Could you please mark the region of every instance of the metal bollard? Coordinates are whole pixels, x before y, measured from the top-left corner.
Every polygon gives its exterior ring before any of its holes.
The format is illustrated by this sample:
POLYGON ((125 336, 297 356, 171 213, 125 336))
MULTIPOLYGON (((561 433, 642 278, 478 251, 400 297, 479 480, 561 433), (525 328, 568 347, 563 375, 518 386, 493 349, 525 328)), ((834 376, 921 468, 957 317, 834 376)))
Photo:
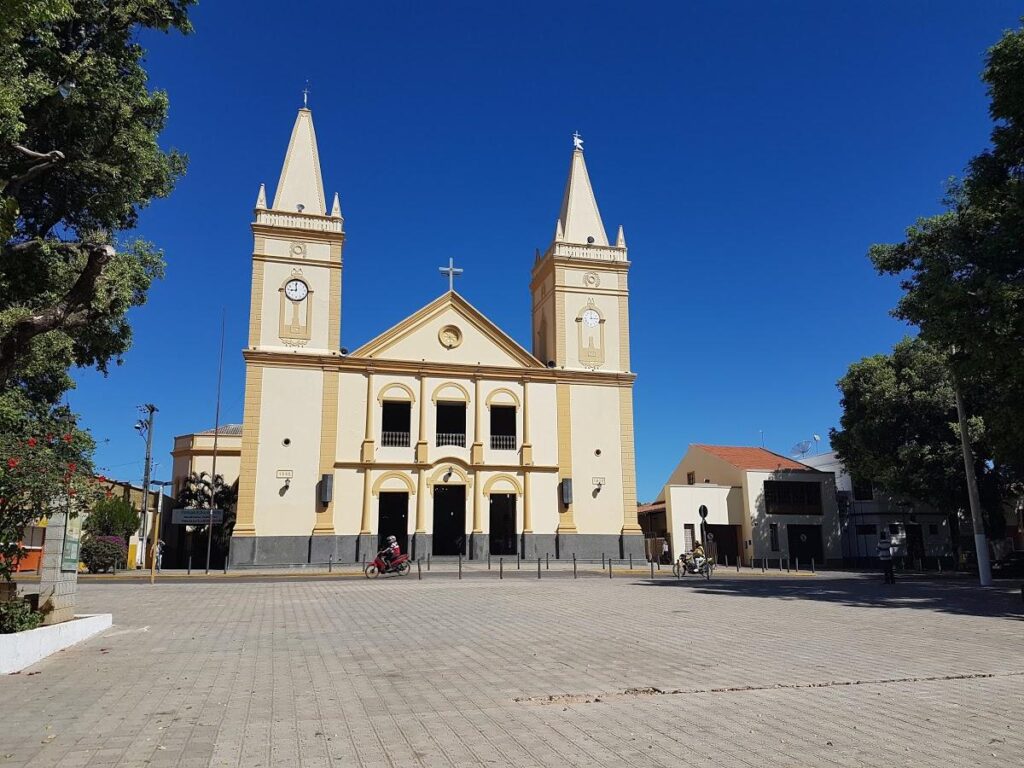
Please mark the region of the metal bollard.
POLYGON ((724 564, 727 569, 729 566, 729 558, 727 552, 724 556, 724 564))
POLYGON ((517 569, 518 571, 521 567, 521 563, 522 559, 521 555, 517 552, 517 569))
POLYGON ((740 558, 738 557, 736 561, 736 570, 738 574, 740 572, 741 564, 740 558))
POLYGON ((541 559, 539 556, 537 559, 537 578, 541 580, 541 559))
POLYGON ((612 572, 613 564, 612 566, 612 561, 609 557, 608 563, 608 567, 609 579, 613 578, 612 577, 612 572))
POLYGON ((630 552, 629 559, 629 569, 632 570, 633 568, 633 560, 632 555, 630 552))
POLYGON ((503 579, 503 558, 499 558, 499 580, 503 579))
POLYGON ((786 561, 786 572, 789 573, 790 571, 790 560, 787 556, 786 561))
POLYGON ((602 569, 606 568, 605 567, 605 556, 603 552, 602 554, 602 569))
POLYGON ((651 575, 651 579, 654 580, 655 576, 655 565, 653 561, 651 561, 650 566, 651 575))
POLYGON ((799 557, 795 558, 795 572, 799 572, 799 557))
POLYGON ((815 562, 814 558, 812 556, 811 561, 811 570, 812 574, 816 573, 815 562))
POLYGON ((549 553, 545 553, 545 569, 548 570, 550 566, 549 565, 549 553))
POLYGON ((462 577, 462 555, 463 554, 459 553, 458 560, 458 577, 461 581, 462 577))
POLYGON ((783 568, 783 560, 781 556, 778 559, 778 569, 780 573, 782 572, 783 568))
POLYGON ((428 552, 427 557, 427 567, 428 573, 431 569, 431 553, 428 552))
POLYGON ((762 573, 766 573, 766 562, 767 558, 762 557, 762 564, 761 571, 762 573))
POLYGON ((940 556, 937 560, 938 569, 938 573, 942 574, 942 560, 940 556))
POLYGON ((187 575, 191 576, 192 563, 192 559, 191 555, 189 555, 188 560, 188 566, 187 575))
POLYGON ((329 556, 329 573, 333 573, 333 556, 329 556))
POLYGON ((489 571, 491 568, 491 555, 488 551, 487 562, 488 560, 488 564, 487 566, 489 571))
POLYGON ((418 575, 418 580, 422 580, 422 561, 420 560, 416 560, 418 575))
POLYGON ((573 553, 573 578, 576 579, 577 577, 577 561, 575 553, 573 553))

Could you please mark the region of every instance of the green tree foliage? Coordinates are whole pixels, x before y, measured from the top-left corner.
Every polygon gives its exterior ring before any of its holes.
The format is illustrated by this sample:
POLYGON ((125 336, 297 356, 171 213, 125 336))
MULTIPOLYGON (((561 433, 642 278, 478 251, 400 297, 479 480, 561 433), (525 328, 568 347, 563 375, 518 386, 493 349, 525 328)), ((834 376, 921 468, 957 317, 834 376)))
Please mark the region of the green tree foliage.
POLYGON ((93 476, 91 463, 87 460, 94 444, 88 434, 74 427, 69 414, 64 411, 62 419, 56 419, 46 424, 36 424, 40 431, 33 433, 12 434, 0 430, 0 578, 11 581, 15 563, 25 554, 20 540, 27 525, 62 510, 73 516, 93 506, 102 493, 99 481, 93 476))
MULTIPOLYGON (((231 485, 226 484, 223 475, 217 474, 214 479, 206 472, 190 474, 178 496, 176 506, 180 508, 209 508, 212 488, 215 508, 224 510, 223 525, 215 525, 213 532, 213 544, 222 552, 226 552, 233 530, 236 518, 236 507, 238 491, 237 482, 231 485)), ((197 540, 205 536, 207 526, 197 526, 193 531, 193 540, 197 540)))
POLYGON ((83 523, 83 532, 95 536, 115 536, 125 541, 140 528, 140 515, 127 500, 115 498, 103 498, 95 504, 83 523))
POLYGON ((194 0, 80 0, 29 2, 6 0, 0 17, 0 85, 0 208, 8 215, 0 221, 0 385, 22 388, 31 396, 52 397, 53 391, 71 387, 65 371, 74 364, 104 369, 130 346, 131 336, 126 310, 143 303, 150 283, 162 273, 162 259, 155 247, 140 241, 122 243, 121 235, 135 226, 139 212, 154 198, 166 196, 186 167, 183 155, 163 151, 156 141, 167 116, 167 94, 147 90, 142 48, 135 37, 140 29, 190 31, 187 13, 194 0))
MULTIPOLYGON (((921 339, 907 338, 896 345, 891 355, 876 355, 854 363, 838 384, 842 395, 841 430, 831 429, 830 442, 852 476, 871 479, 899 503, 928 505, 941 512, 954 513, 969 508, 954 391, 944 355, 921 339)), ((992 515, 993 534, 1002 534, 1000 499, 1007 483, 997 467, 989 462, 990 448, 984 422, 975 416, 968 424, 976 458, 975 467, 984 509, 1000 513, 992 515)))
POLYGON ((120 565, 124 567, 127 555, 127 549, 120 537, 106 537, 90 536, 83 541, 80 550, 80 559, 90 573, 105 572, 120 565))
POLYGON ((995 459, 1019 477, 1024 476, 1024 345, 1024 28, 1008 32, 989 50, 983 75, 990 99, 990 114, 995 124, 991 136, 991 147, 971 160, 963 179, 949 182, 945 213, 915 222, 903 243, 872 246, 870 257, 879 273, 901 275, 904 293, 893 314, 918 326, 922 338, 943 351, 956 351, 948 362, 970 391, 965 393, 969 412, 982 415, 991 428, 990 439, 995 459))
POLYGON ((16 599, 0 603, 0 634, 8 634, 33 629, 39 626, 43 615, 32 610, 30 606, 25 600, 16 599))

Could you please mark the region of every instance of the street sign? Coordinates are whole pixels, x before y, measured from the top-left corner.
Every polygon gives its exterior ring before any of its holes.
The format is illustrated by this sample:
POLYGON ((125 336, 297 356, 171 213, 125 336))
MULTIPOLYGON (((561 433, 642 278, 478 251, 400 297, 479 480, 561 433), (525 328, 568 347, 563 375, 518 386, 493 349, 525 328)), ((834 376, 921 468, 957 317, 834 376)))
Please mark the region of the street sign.
POLYGON ((699 506, 699 514, 702 519, 706 518, 708 514, 708 508, 704 505, 699 506))
POLYGON ((203 509, 172 509, 172 524, 177 525, 205 525, 209 524, 212 510, 212 520, 214 524, 219 524, 223 522, 223 510, 217 509, 203 509))

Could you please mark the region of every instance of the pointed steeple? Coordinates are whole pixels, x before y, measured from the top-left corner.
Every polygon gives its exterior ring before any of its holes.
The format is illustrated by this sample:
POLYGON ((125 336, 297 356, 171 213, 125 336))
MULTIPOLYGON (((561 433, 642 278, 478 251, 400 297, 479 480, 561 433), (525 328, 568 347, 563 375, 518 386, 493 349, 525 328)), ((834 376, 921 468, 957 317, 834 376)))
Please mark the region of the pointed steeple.
POLYGON ((261 183, 259 188, 257 200, 255 205, 256 209, 266 209, 267 205, 266 198, 266 193, 265 184, 261 183))
POLYGON ((316 139, 311 112, 308 108, 304 107, 299 110, 292 132, 274 199, 273 209, 279 211, 295 212, 300 211, 308 214, 327 215, 316 139))
POLYGON ((607 236, 592 189, 583 154, 582 140, 577 133, 574 137, 574 149, 559 218, 560 239, 556 234, 556 238, 569 243, 609 246, 607 236))
POLYGON ((333 218, 341 218, 341 211, 339 194, 335 192, 333 200, 332 207, 330 215, 333 218))
POLYGON ((618 231, 616 242, 616 247, 621 248, 626 248, 623 225, 620 224, 618 231))

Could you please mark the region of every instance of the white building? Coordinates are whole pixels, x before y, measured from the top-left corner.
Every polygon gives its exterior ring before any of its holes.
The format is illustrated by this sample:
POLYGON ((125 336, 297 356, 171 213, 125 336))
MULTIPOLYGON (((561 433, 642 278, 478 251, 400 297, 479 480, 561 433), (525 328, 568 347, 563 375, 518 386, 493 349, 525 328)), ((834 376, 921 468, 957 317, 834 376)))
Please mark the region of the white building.
MULTIPOLYGON (((808 566, 811 562, 837 564, 843 559, 834 477, 830 472, 818 470, 762 448, 700 445, 690 445, 688 451, 668 480, 651 511, 660 522, 660 505, 664 506, 664 525, 675 557, 691 548, 701 531, 700 507, 707 508, 706 529, 712 546, 719 559, 735 563, 738 556, 745 565, 781 559, 808 566)), ((660 533, 648 529, 648 535, 660 533)))
POLYGON ((869 480, 853 479, 834 452, 801 458, 803 465, 834 474, 841 522, 843 559, 851 562, 878 557, 878 543, 882 532, 897 545, 896 556, 913 561, 924 558, 949 558, 953 553, 948 515, 922 505, 899 505, 886 495, 869 480))

